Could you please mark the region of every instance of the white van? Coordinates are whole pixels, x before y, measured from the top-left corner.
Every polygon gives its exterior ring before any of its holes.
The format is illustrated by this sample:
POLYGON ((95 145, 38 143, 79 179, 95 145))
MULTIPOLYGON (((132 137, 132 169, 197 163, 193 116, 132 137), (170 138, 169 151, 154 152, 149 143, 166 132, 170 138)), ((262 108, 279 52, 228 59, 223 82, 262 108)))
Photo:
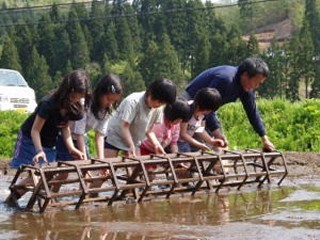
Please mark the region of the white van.
POLYGON ((18 71, 6 69, 0 69, 0 111, 11 110, 15 110, 21 112, 33 112, 36 106, 37 106, 35 98, 35 93, 33 89, 29 87, 27 83, 23 77, 18 71))

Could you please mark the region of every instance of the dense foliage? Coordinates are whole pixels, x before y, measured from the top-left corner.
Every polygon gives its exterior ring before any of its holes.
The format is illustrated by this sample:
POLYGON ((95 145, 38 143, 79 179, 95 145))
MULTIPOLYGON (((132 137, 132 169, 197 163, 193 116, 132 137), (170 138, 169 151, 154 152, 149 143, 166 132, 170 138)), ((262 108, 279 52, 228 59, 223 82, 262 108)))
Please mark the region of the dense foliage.
MULTIPOLYGON (((273 100, 259 100, 258 105, 269 136, 279 150, 286 151, 320 151, 320 130, 319 126, 320 112, 320 101, 316 100, 309 100, 292 103, 288 101, 279 99, 273 100)), ((231 149, 243 149, 247 147, 254 148, 261 148, 261 142, 258 136, 253 130, 248 121, 240 102, 229 104, 221 108, 218 113, 223 129, 229 140, 231 149)), ((10 158, 13 153, 14 145, 19 128, 21 124, 28 115, 15 112, 0 112, 0 158, 10 158)), ((91 131, 89 134, 89 144, 92 151, 94 148, 94 135, 91 131)))
POLYGON ((3 1, 11 5, 2 4, 0 11, 0 67, 17 69, 21 71, 29 83, 36 91, 38 99, 58 84, 62 76, 72 69, 81 67, 87 69, 94 83, 101 75, 111 72, 122 75, 127 93, 143 89, 156 76, 163 76, 173 79, 181 90, 190 79, 206 68, 222 64, 238 64, 245 58, 253 54, 262 56, 270 64, 271 74, 267 82, 259 91, 259 95, 268 98, 279 97, 294 100, 306 97, 320 97, 320 59, 319 8, 315 0, 280 0, 254 4, 255 0, 239 0, 237 6, 218 8, 211 1, 191 0, 124 0, 100 1, 96 0, 91 3, 76 3, 60 5, 56 4, 50 7, 36 8, 29 5, 22 9, 11 9, 20 1, 3 1), (293 38, 284 45, 280 45, 275 41, 269 49, 261 52, 253 35, 248 42, 243 40, 243 35, 260 26, 288 18, 296 24, 297 30, 293 38))
MULTIPOLYGON (((125 88, 125 94, 144 89, 156 76, 163 76, 173 79, 181 91, 190 79, 208 67, 224 64, 238 64, 245 58, 252 55, 260 55, 269 63, 271 74, 266 82, 257 91, 258 96, 277 99, 272 101, 260 100, 259 105, 270 137, 279 149, 301 151, 320 151, 320 130, 317 122, 320 116, 320 102, 313 100, 292 103, 288 102, 306 98, 318 98, 320 94, 320 29, 319 0, 289 0, 267 1, 255 5, 255 0, 238 0, 238 6, 219 8, 209 1, 191 0, 114 0, 101 1, 95 0, 90 3, 55 4, 49 7, 35 8, 29 5, 22 9, 11 9, 11 7, 20 6, 19 1, 0 1, 0 40, 0 67, 17 69, 22 72, 31 87, 35 88, 38 99, 45 95, 49 90, 57 86, 63 75, 75 68, 84 68, 89 72, 94 84, 101 75, 111 72, 121 75, 125 88), (290 19, 296 25, 296 30, 290 40, 280 45, 275 39, 269 48, 263 51, 258 49, 257 39, 252 35, 249 41, 243 40, 242 36, 261 26, 279 21, 285 19, 290 19)), ((224 106, 219 114, 232 148, 260 147, 260 140, 251 128, 239 103, 224 106)), ((7 158, 12 156, 13 147, 20 125, 27 116, 13 112, 0 112, 0 156, 7 158)), ((50 1, 34 1, 34 3, 49 3, 50 1)))
MULTIPOLYGON (((258 106, 261 114, 264 121, 268 136, 274 143, 279 150, 288 151, 320 151, 320 130, 318 120, 320 116, 320 102, 317 100, 309 100, 292 103, 282 99, 277 99, 273 100, 258 100, 258 106)), ((242 149, 247 147, 254 148, 261 148, 261 142, 258 136, 254 131, 251 126, 240 103, 225 105, 219 112, 219 117, 226 135, 230 142, 231 149, 242 149)))

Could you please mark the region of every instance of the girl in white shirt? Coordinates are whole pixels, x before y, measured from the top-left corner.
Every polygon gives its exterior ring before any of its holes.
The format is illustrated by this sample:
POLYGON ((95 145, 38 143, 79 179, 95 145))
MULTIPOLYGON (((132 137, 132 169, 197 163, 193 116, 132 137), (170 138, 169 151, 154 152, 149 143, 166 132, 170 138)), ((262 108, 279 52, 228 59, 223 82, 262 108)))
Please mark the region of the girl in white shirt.
MULTIPOLYGON (((116 106, 121 97, 123 92, 119 76, 113 74, 109 74, 100 79, 95 88, 92 98, 91 103, 89 108, 82 119, 78 121, 75 121, 71 127, 72 134, 75 145, 78 149, 84 153, 84 159, 88 159, 88 146, 86 142, 86 133, 92 129, 95 131, 95 139, 97 154, 98 159, 104 159, 104 138, 106 134, 108 122, 113 110, 116 106)), ((63 140, 59 138, 57 148, 57 160, 73 160, 72 156, 66 151, 63 140)))

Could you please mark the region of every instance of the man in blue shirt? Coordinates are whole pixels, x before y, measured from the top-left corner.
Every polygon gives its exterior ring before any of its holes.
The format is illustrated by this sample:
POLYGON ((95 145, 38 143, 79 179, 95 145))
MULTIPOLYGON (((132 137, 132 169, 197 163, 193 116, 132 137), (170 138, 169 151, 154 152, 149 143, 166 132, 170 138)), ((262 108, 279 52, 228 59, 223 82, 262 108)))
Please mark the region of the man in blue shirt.
MULTIPOLYGON (((222 105, 232 102, 234 102, 239 98, 241 101, 251 125, 261 138, 265 150, 270 151, 276 150, 274 146, 268 138, 255 101, 254 91, 259 85, 263 83, 265 79, 269 74, 269 69, 266 63, 261 58, 251 57, 244 60, 239 67, 229 66, 220 66, 208 69, 201 73, 192 81, 188 85, 183 95, 188 99, 192 99, 199 90, 206 87, 216 88, 220 92, 222 99, 222 105)), ((213 136, 223 140, 226 147, 228 144, 227 139, 220 130, 220 124, 214 112, 206 116, 206 128, 212 132, 213 136)))

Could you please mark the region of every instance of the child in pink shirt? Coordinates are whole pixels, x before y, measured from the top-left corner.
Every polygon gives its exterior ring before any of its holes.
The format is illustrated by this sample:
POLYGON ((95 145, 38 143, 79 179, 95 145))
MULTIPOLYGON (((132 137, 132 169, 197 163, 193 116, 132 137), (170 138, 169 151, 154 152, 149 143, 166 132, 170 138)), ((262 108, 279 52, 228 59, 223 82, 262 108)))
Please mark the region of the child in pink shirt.
POLYGON ((180 97, 171 105, 167 105, 164 110, 164 116, 163 123, 154 125, 151 131, 147 133, 147 138, 142 142, 140 147, 141 155, 148 155, 153 153, 158 154, 164 154, 168 152, 174 153, 178 151, 177 142, 179 138, 180 132, 180 123, 183 121, 188 121, 191 115, 190 107, 186 99, 180 97))

